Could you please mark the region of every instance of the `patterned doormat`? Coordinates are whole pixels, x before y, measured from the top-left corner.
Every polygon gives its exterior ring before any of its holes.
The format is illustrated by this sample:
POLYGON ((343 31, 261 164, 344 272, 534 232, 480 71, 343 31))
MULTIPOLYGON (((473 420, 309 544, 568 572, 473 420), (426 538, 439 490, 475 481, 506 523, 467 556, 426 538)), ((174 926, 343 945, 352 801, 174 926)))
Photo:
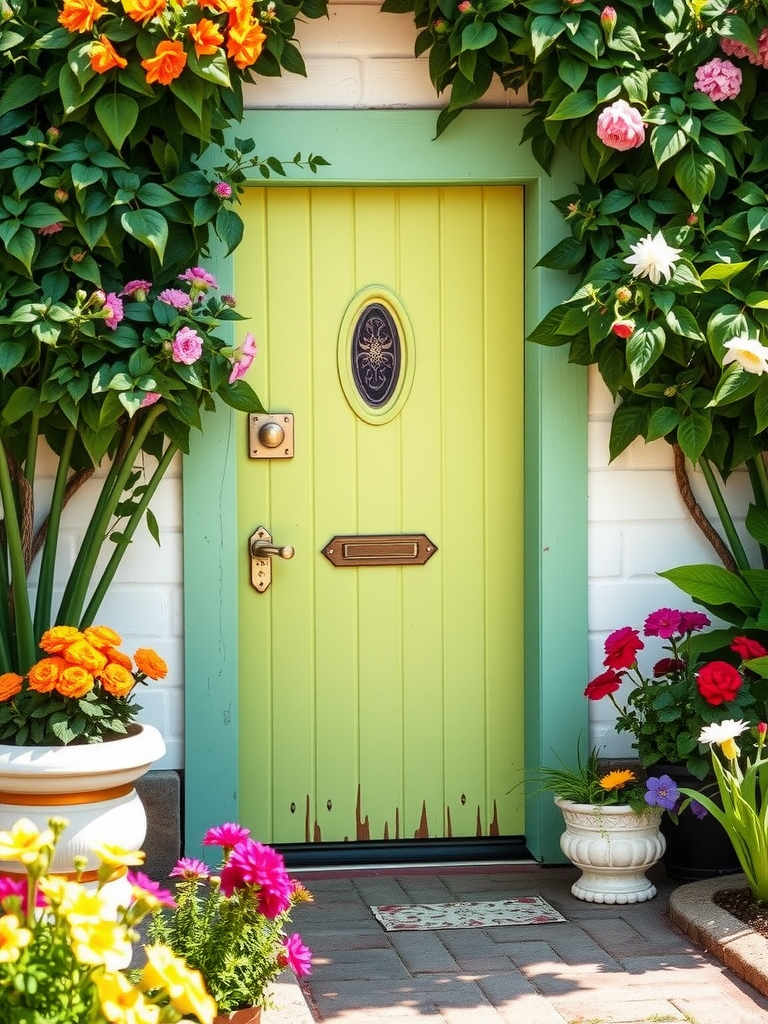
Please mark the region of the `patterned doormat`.
POLYGON ((386 931, 407 930, 419 931, 464 928, 480 928, 496 926, 558 923, 567 921, 540 896, 526 896, 497 901, 471 901, 435 904, 393 905, 370 906, 371 911, 386 931))

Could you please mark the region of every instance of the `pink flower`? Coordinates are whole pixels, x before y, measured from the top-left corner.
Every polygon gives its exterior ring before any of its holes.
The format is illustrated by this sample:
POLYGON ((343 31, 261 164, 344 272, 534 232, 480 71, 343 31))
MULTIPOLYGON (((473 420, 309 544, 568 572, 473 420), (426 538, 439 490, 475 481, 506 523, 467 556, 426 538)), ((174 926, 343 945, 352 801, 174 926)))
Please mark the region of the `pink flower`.
POLYGON ((206 864, 198 859, 185 857, 178 860, 176 864, 170 873, 170 877, 178 877, 185 880, 202 879, 206 879, 210 877, 210 873, 206 864))
POLYGON ((242 345, 237 348, 234 353, 232 370, 229 379, 230 384, 244 376, 250 367, 257 352, 257 345, 254 336, 248 331, 242 345))
POLYGON ((177 906, 170 892, 161 888, 159 884, 144 874, 139 872, 134 873, 129 871, 126 878, 135 891, 135 895, 138 900, 145 896, 151 904, 167 906, 172 909, 177 906))
POLYGON ((635 663, 637 652, 643 649, 644 645, 637 630, 630 627, 623 627, 609 634, 604 645, 606 656, 603 663, 606 667, 616 670, 629 668, 635 663))
POLYGON ((596 129, 598 137, 606 146, 620 151, 624 151, 641 146, 645 139, 645 128, 640 112, 621 98, 602 111, 598 117, 596 129))
POLYGON ((471 0, 462 0, 462 2, 458 4, 457 10, 461 13, 467 13, 472 9, 471 0))
POLYGON ((152 287, 152 283, 148 281, 140 279, 136 279, 128 282, 119 294, 124 297, 132 297, 140 301, 145 301, 148 294, 152 287))
POLYGON ((172 306, 178 310, 182 311, 189 310, 192 305, 192 299, 188 293, 180 289, 168 288, 159 293, 158 298, 161 301, 172 306))
POLYGON ((214 187, 214 193, 218 198, 227 199, 231 197, 232 193, 232 188, 226 181, 218 181, 214 187))
MULTIPOLYGON (((28 886, 26 878, 15 879, 9 876, 2 875, 0 878, 0 904, 3 910, 9 911, 11 906, 5 906, 4 901, 9 897, 19 897, 21 902, 21 909, 25 914, 27 909, 28 890, 28 886)), ((42 893, 38 890, 36 896, 36 907, 46 906, 46 900, 42 893)))
POLYGON ((109 315, 105 319, 105 323, 110 329, 115 330, 124 317, 123 302, 114 292, 110 292, 106 297, 103 309, 109 311, 109 315))
POLYGON ((221 871, 221 890, 227 898, 237 889, 254 886, 257 909, 268 918, 273 919, 290 908, 293 889, 291 880, 287 873, 282 856, 270 847, 248 838, 240 842, 235 846, 227 863, 221 871))
POLYGON ((764 28, 761 32, 758 38, 758 48, 757 52, 751 50, 742 43, 730 38, 724 38, 720 40, 720 47, 726 54, 746 59, 754 65, 758 65, 768 69, 768 28, 764 28))
POLYGON ((144 398, 141 403, 141 408, 146 408, 151 406, 161 399, 162 396, 161 393, 155 392, 147 392, 144 398))
POLYGON ((282 966, 288 966, 298 976, 305 976, 311 974, 311 952, 296 933, 283 939, 284 952, 278 955, 278 963, 282 966))
POLYGON ((609 5, 603 8, 600 17, 600 21, 603 28, 607 31, 612 30, 615 26, 617 22, 617 14, 615 9, 609 5))
POLYGON ((203 347, 202 339, 194 329, 187 327, 183 327, 176 334, 172 344, 172 359, 176 362, 191 365, 199 359, 202 353, 203 347))
POLYGON ((682 613, 668 608, 661 608, 648 616, 644 625, 644 635, 649 637, 656 636, 667 640, 680 630, 681 617, 682 613))
POLYGON ((742 80, 742 71, 730 61, 714 58, 698 68, 695 73, 694 89, 707 95, 715 102, 736 98, 741 90, 742 80))
POLYGON ((185 281, 191 284, 194 290, 200 291, 204 291, 210 288, 218 288, 216 279, 209 273, 201 267, 195 267, 187 270, 183 273, 179 275, 179 280, 185 281))
POLYGON ((36 230, 39 236, 47 236, 55 234, 63 230, 64 224, 60 222, 58 222, 41 227, 36 230))
POLYGON ((711 621, 707 615, 703 613, 694 611, 680 613, 679 629, 681 634, 697 631, 704 628, 709 625, 711 621))
POLYGON ((211 827, 205 834, 202 840, 202 845, 229 847, 233 847, 238 843, 246 839, 250 836, 250 830, 235 823, 226 823, 222 825, 211 827))

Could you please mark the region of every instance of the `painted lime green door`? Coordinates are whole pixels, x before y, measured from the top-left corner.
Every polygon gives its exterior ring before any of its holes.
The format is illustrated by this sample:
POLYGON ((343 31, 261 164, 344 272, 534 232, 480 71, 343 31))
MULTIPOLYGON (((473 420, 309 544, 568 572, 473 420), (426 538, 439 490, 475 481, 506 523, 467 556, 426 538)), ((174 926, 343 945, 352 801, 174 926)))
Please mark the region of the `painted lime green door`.
POLYGON ((514 835, 525 833, 521 790, 515 789, 523 763, 522 479, 523 473, 523 189, 517 185, 394 188, 270 187, 249 189, 244 197, 245 240, 236 255, 236 291, 242 305, 257 312, 250 325, 261 347, 250 378, 270 411, 295 415, 293 458, 251 459, 245 430, 238 451, 240 735, 240 820, 264 841, 280 843, 514 835), (422 535, 437 549, 424 564, 335 566, 322 551, 335 537, 422 535), (295 548, 292 560, 272 559, 272 586, 260 593, 251 584, 247 540, 259 526, 268 529, 276 545, 295 548), (383 406, 353 369, 362 352, 368 369, 385 355, 391 367, 393 346, 400 353, 383 406), (377 300, 393 315, 381 337, 362 314, 377 300))

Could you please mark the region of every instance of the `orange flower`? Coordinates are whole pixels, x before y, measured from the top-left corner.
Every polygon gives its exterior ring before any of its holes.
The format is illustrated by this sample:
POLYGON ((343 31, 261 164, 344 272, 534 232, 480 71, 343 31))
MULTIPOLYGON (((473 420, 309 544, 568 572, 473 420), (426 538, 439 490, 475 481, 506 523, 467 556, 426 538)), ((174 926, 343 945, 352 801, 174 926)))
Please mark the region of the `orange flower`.
POLYGON ((61 672, 55 688, 63 697, 77 698, 82 697, 92 689, 94 684, 93 676, 83 667, 79 665, 70 665, 61 672))
POLYGON ((106 13, 108 9, 100 4, 95 0, 64 0, 63 8, 58 18, 59 23, 70 32, 79 33, 91 31, 94 24, 100 16, 106 13))
POLYGON ((103 652, 107 658, 109 663, 121 666, 129 671, 133 670, 133 661, 128 655, 116 648, 105 648, 103 652))
POLYGON ((68 663, 61 657, 55 656, 38 661, 28 672, 29 689, 42 693, 51 692, 55 687, 62 671, 68 667, 68 663))
POLYGON ((0 674, 0 702, 4 702, 16 694, 21 691, 23 677, 13 672, 0 674))
POLYGON ((197 57, 215 54, 225 39, 215 23, 206 18, 201 18, 198 23, 189 27, 189 33, 194 42, 197 57))
POLYGON ((155 52, 155 56, 142 61, 141 65, 146 71, 146 81, 150 84, 157 82, 163 85, 168 85, 181 74, 186 64, 187 56, 180 41, 166 41, 159 42, 155 52))
POLYGON ((229 57, 233 59, 236 66, 242 70, 255 63, 262 51, 266 37, 259 23, 255 21, 247 26, 233 26, 229 28, 227 43, 227 52, 229 57))
POLYGON ((105 653, 111 648, 119 646, 122 642, 121 636, 107 626, 89 626, 83 632, 84 638, 96 649, 105 653))
POLYGON ((127 60, 119 55, 115 50, 107 36, 103 34, 99 36, 99 41, 92 44, 90 51, 90 62, 93 70, 99 73, 105 73, 114 67, 123 68, 127 67, 127 60))
POLYGON ((145 24, 157 15, 163 12, 166 7, 166 0, 122 0, 122 6, 126 13, 132 20, 145 24))
POLYGON ((156 680, 162 679, 167 675, 168 669, 167 664, 154 650, 146 648, 139 648, 135 653, 134 657, 138 670, 149 678, 156 680))
POLYGON ((106 692, 117 697, 126 697, 135 685, 135 680, 131 672, 126 669, 121 665, 117 664, 109 664, 105 669, 100 677, 102 686, 106 692))
POLYGON ((91 673, 97 675, 103 670, 107 663, 107 659, 105 655, 94 647, 86 640, 82 639, 71 644, 64 653, 64 657, 70 664, 81 666, 91 673))
POLYGON ((39 646, 44 652, 51 654, 63 652, 72 643, 83 638, 83 634, 74 627, 68 626, 55 626, 43 633, 39 646))

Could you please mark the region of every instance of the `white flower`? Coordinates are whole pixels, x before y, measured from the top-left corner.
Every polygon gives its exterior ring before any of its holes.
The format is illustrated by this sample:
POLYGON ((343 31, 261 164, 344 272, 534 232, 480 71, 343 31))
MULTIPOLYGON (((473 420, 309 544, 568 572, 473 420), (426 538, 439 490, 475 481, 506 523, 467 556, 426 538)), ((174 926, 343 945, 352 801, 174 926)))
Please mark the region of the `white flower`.
POLYGON ((671 247, 666 242, 660 230, 655 236, 647 235, 638 242, 630 246, 634 255, 625 258, 623 262, 633 265, 632 273, 634 277, 649 277, 653 284, 659 284, 663 276, 665 283, 671 278, 674 264, 683 250, 671 247))
POLYGON ((747 722, 740 720, 726 720, 703 727, 699 736, 699 742, 711 744, 716 743, 720 744, 724 754, 727 758, 734 760, 739 756, 739 746, 734 742, 736 737, 750 727, 747 722))
POLYGON ((723 360, 723 366, 736 362, 740 364, 746 372, 757 374, 768 373, 768 347, 763 345, 757 340, 745 335, 741 335, 724 344, 724 346, 728 351, 723 360))

